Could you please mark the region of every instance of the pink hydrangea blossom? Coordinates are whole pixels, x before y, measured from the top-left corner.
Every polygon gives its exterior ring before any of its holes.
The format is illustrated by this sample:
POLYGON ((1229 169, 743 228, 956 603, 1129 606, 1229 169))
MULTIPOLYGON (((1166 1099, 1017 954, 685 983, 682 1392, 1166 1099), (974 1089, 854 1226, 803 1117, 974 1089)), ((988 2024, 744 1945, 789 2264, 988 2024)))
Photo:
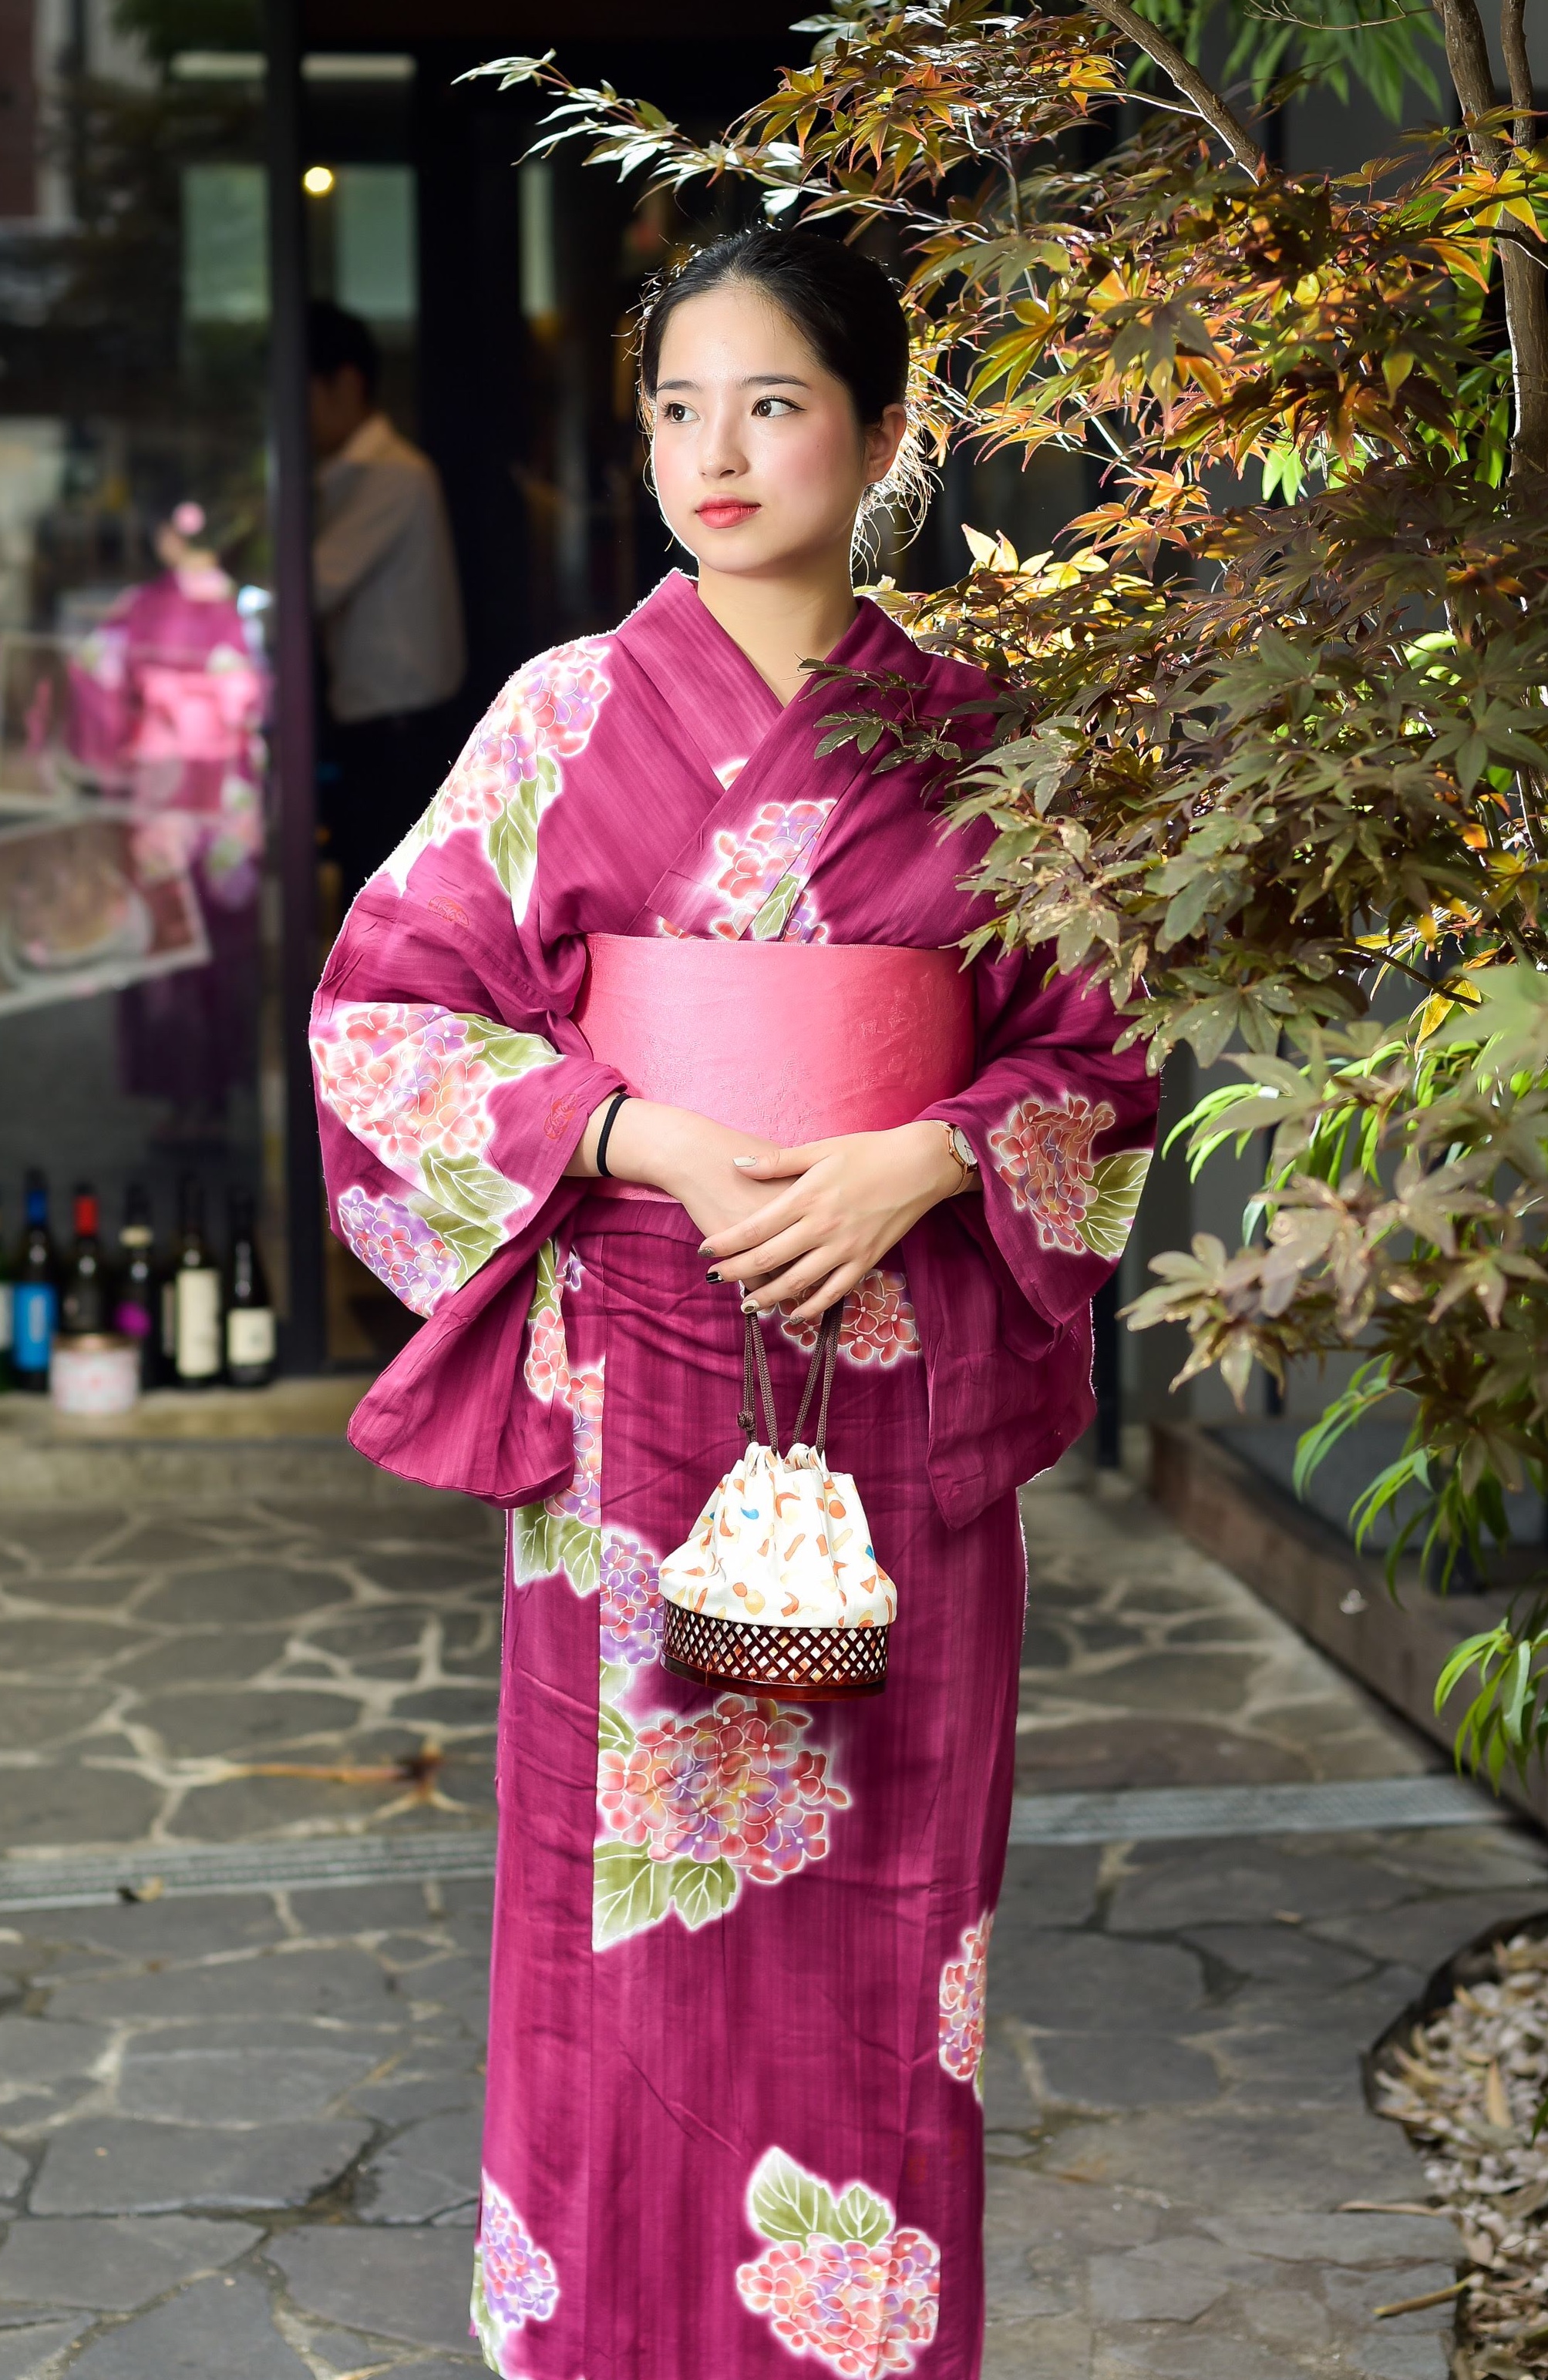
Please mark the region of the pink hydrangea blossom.
POLYGON ((485 2303, 499 2325, 519 2329, 529 2321, 548 2321, 558 2304, 559 2289, 554 2263, 548 2253, 531 2239, 510 2200, 485 2176, 480 2218, 480 2252, 485 2303))
MULTIPOLYGON (((847 1296, 839 1333, 839 1352, 857 1364, 891 1365, 901 1357, 919 1354, 920 1344, 915 1313, 908 1295, 905 1275, 898 1269, 875 1269, 864 1276, 847 1296)), ((804 1351, 816 1347, 819 1324, 782 1318, 782 1330, 804 1351)))
POLYGON ((523 1366, 523 1378, 530 1390, 545 1403, 552 1403, 556 1395, 567 1403, 570 1393, 570 1378, 566 1331, 562 1314, 554 1308, 535 1312, 530 1318, 528 1348, 523 1366))
POLYGON ((545 1509, 553 1515, 575 1519, 591 1527, 600 1526, 602 1445, 603 1374, 600 1366, 569 1374, 566 1393, 571 1411, 574 1451, 574 1469, 570 1486, 545 1500, 545 1509))
POLYGON ((433 1312, 442 1296, 457 1285, 460 1270, 458 1257, 424 1218, 402 1202, 387 1197, 373 1199, 358 1184, 344 1191, 337 1203, 337 1223, 351 1252, 412 1311, 424 1317, 433 1312))
POLYGON ((665 1714, 642 1728, 628 1751, 603 1751, 599 1765, 599 1806, 607 1828, 628 1842, 647 1846, 652 1859, 667 1860, 682 1855, 706 1863, 724 1859, 756 1881, 771 1883, 827 1854, 826 1811, 847 1806, 848 1796, 828 1781, 826 1753, 809 1749, 803 1741, 809 1716, 782 1709, 774 1701, 720 1695, 711 1710, 689 1715, 665 1714))
POLYGON ((1009 1112, 1002 1128, 989 1136, 995 1171, 1009 1189, 1015 1207, 1033 1209, 1039 1240, 1043 1246, 1079 1254, 1085 1248, 1079 1227, 1087 1210, 1094 1171, 1093 1145, 1096 1138, 1115 1123, 1115 1111, 1104 1101, 1093 1107, 1084 1097, 1073 1096, 1058 1106, 1042 1106, 1035 1098, 1019 1101, 1009 1112))
POLYGON ((957 2079, 977 2087, 984 2044, 986 1961, 993 1918, 991 1913, 977 1925, 966 1928, 961 1937, 959 1958, 945 1964, 939 1985, 939 2058, 944 2069, 957 2079))
POLYGON ((735 934, 746 915, 756 911, 810 849, 832 808, 831 800, 765 804, 741 836, 725 831, 715 836, 714 850, 719 868, 713 879, 713 889, 725 897, 731 913, 713 919, 713 930, 735 934))
POLYGON ((610 1535, 604 1540, 602 1555, 600 1619, 603 1658, 638 1665, 657 1658, 664 1625, 657 1561, 633 1538, 610 1535))
POLYGON ((497 1078, 481 1062, 467 1019, 437 1006, 384 1002, 339 1008, 312 1041, 320 1089, 328 1105, 351 1131, 372 1146, 390 1167, 415 1179, 422 1155, 433 1150, 450 1159, 481 1152, 493 1128, 487 1099, 497 1078))
POLYGON ((848 2380, 874 2380, 874 2375, 911 2370, 916 2360, 913 2350, 933 2341, 939 2312, 940 2258, 936 2244, 918 2230, 900 2227, 874 2244, 814 2236, 805 2242, 775 2241, 754 2262, 737 2268, 737 2286, 746 2305, 769 2319, 777 2336, 798 2354, 820 2357, 848 2380))

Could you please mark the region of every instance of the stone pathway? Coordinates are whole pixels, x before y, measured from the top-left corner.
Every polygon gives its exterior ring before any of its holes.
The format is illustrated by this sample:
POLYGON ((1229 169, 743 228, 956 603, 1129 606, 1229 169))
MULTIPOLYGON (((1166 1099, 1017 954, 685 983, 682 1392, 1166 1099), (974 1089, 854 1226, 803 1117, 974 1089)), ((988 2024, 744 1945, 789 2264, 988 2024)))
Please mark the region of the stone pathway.
MULTIPOLYGON (((1402 2132, 1366 2112, 1359 2059, 1443 1959, 1481 1928, 1548 1905, 1548 1859, 1535 1836, 1488 1825, 1415 1832, 1014 1848, 993 1948, 988 2063, 991 2326, 985 2380, 1443 2379, 1446 2308, 1378 2320, 1375 2308, 1446 2286, 1454 2272, 1450 2227, 1428 2216, 1337 2213, 1344 2200, 1413 2201, 1422 2182, 1402 2132)), ((451 1880, 18 1912, 0 1929, 0 2197, 14 2213, 0 2248, 0 2380, 444 2380, 474 2371, 465 2314, 481 2076, 488 1885, 451 1880)), ((0 1828, 17 1864, 97 1844, 162 1845, 486 1827, 498 1584, 498 1534, 481 1511, 433 1498, 394 1505, 274 1503, 213 1512, 0 1512, 0 1828)), ((1433 1760, 1120 1483, 1093 1493, 1041 1490, 1027 1499, 1034 1572, 1018 1791, 1414 1775, 1433 1760)))

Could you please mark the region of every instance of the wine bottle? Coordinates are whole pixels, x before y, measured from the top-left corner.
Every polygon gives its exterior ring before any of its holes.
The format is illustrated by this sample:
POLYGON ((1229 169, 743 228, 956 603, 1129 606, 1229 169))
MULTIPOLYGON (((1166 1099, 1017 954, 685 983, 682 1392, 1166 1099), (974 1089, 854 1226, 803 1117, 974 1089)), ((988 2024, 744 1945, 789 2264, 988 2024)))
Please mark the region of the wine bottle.
POLYGON ((29 1170, 24 1179, 24 1231, 15 1271, 12 1296, 13 1326, 12 1361, 18 1387, 34 1393, 46 1393, 50 1355, 58 1318, 59 1266, 49 1229, 49 1199, 45 1176, 36 1168, 29 1170))
POLYGON ((231 1386, 247 1389, 266 1386, 274 1377, 276 1338, 274 1313, 254 1230, 254 1201, 249 1193, 234 1193, 230 1204, 230 1243, 225 1275, 226 1376, 231 1386))
POLYGON ((157 1377, 160 1331, 159 1288, 154 1274, 150 1202, 142 1184, 131 1184, 126 1192, 124 1220, 119 1234, 119 1265, 112 1310, 114 1330, 134 1341, 140 1350, 141 1387, 152 1387, 157 1377))
POLYGON ((0 1213, 0 1393, 14 1386, 12 1354, 14 1339, 13 1281, 11 1261, 5 1246, 3 1210, 0 1213))
POLYGON ((174 1367, 177 1385, 187 1388, 210 1387, 217 1381, 222 1368, 221 1277, 205 1243, 203 1195, 196 1177, 184 1176, 180 1190, 180 1231, 173 1279, 174 1367))
POLYGON ((107 1286, 100 1247, 98 1198, 90 1184, 77 1185, 73 1204, 74 1253, 65 1276, 61 1297, 59 1328, 62 1335, 79 1336, 105 1331, 108 1315, 107 1286))

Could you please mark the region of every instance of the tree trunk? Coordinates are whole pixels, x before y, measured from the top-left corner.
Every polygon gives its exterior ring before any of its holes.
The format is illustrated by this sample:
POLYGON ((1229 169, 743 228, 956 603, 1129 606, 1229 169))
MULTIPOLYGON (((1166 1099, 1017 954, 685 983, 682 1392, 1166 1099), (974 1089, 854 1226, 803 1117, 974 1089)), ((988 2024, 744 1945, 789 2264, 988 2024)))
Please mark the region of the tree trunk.
MULTIPOLYGON (((1548 474, 1548 278, 1542 266, 1508 240, 1498 241, 1508 337, 1512 355, 1514 407, 1511 471, 1512 487, 1541 502, 1542 475, 1548 474)), ((1491 63, 1476 0, 1434 0, 1443 30, 1449 70, 1469 127, 1469 144, 1478 165, 1497 173, 1508 152, 1498 134, 1475 127, 1497 103, 1491 63)), ((1517 0, 1505 0, 1503 30, 1518 120, 1530 104, 1530 74, 1517 0)))

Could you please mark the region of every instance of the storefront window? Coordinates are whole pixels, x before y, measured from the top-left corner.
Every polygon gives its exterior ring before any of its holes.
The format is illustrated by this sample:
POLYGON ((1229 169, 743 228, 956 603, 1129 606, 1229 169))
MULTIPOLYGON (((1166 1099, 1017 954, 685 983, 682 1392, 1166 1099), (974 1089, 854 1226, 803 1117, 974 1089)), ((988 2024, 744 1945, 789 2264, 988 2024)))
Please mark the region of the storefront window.
POLYGON ((280 1062, 263 1012, 276 905, 266 891, 269 557, 265 472, 268 288, 261 35, 238 0, 40 0, 7 12, 0 38, 0 1247, 17 1248, 24 1173, 43 1180, 59 1257, 68 1257, 76 1191, 90 1184, 110 1250, 125 1220, 148 1212, 158 1252, 167 1251, 182 1207, 218 1253, 244 1196, 276 1225, 280 1152, 264 1129, 280 1106, 262 1073, 280 1062))

